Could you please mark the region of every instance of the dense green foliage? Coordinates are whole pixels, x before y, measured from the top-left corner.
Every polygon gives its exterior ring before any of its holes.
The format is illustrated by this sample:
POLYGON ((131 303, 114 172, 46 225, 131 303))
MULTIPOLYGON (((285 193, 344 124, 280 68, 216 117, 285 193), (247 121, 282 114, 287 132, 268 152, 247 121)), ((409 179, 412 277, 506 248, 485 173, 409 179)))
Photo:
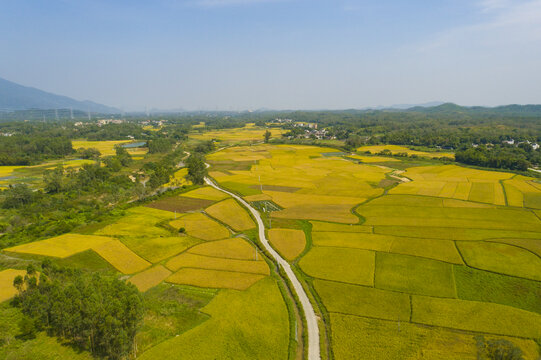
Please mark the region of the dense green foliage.
POLYGON ((22 135, 15 135, 11 136, 0 136, 0 165, 30 165, 41 161, 47 158, 56 158, 68 155, 74 152, 71 142, 68 138, 62 136, 54 137, 39 135, 28 136, 22 135))
POLYGON ((20 323, 21 332, 25 335, 31 337, 38 331, 45 330, 52 335, 65 337, 83 349, 87 349, 93 354, 111 359, 120 359, 133 352, 135 335, 143 317, 144 310, 142 297, 135 286, 119 280, 115 277, 97 273, 91 274, 76 270, 57 267, 49 261, 44 261, 39 272, 30 265, 24 278, 20 276, 14 280, 14 286, 18 289, 19 293, 15 300, 16 305, 20 307, 25 316, 20 323))
POLYGON ((471 147, 455 152, 456 161, 467 164, 495 168, 501 168, 515 170, 525 171, 533 164, 537 164, 541 163, 541 151, 534 151, 530 144, 523 143, 516 147, 511 145, 503 146, 499 145, 493 146, 488 146, 480 145, 476 147, 471 147), (521 147, 523 144, 529 147, 521 147))
POLYGON ((186 164, 188 168, 188 179, 195 184, 204 184, 204 179, 207 175, 207 169, 205 164, 205 160, 204 156, 200 153, 194 153, 187 159, 186 164))

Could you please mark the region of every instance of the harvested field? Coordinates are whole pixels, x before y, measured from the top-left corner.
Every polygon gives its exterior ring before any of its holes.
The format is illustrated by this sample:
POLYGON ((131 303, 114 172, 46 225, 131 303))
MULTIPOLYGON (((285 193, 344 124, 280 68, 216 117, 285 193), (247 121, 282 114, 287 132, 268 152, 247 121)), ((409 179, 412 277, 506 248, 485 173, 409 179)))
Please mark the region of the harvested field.
POLYGON ((170 225, 177 229, 184 228, 187 234, 191 236, 205 240, 215 240, 227 238, 230 236, 229 230, 219 223, 211 219, 207 216, 201 213, 190 214, 184 215, 176 220, 171 221, 170 225))
POLYGON ((95 251, 117 269, 124 274, 132 274, 143 270, 150 266, 151 264, 137 255, 118 240, 114 240, 94 247, 93 250, 95 251))
POLYGON ((246 210, 233 199, 227 199, 208 207, 205 211, 211 216, 227 224, 236 231, 243 231, 257 227, 254 222, 246 210))
POLYGON ((156 266, 135 275, 129 279, 129 282, 135 285, 140 290, 138 291, 144 292, 160 283, 164 280, 171 275, 171 271, 160 265, 156 266))
POLYGON ((374 273, 375 253, 371 251, 356 249, 332 248, 314 247, 303 257, 299 263, 302 270, 310 276, 321 279, 338 281, 355 284, 373 286, 374 284, 374 273))
POLYGON ((269 230, 268 231, 269 240, 273 247, 288 260, 293 260, 302 253, 306 246, 306 240, 305 236, 304 231, 300 230, 288 229, 278 229, 274 228, 269 230))
POLYGON ((190 268, 181 268, 181 269, 169 277, 166 281, 172 283, 208 288, 225 288, 239 290, 245 290, 266 276, 263 275, 237 272, 204 269, 190 268))

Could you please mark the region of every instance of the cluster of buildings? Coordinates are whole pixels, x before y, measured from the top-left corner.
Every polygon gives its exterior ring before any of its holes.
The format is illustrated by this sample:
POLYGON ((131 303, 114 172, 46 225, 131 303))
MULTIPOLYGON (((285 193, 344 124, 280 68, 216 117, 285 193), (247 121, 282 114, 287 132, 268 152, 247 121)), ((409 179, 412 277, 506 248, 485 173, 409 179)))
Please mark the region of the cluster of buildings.
MULTIPOLYGON (((511 140, 506 140, 502 141, 502 145, 503 144, 518 146, 519 144, 526 143, 532 146, 533 150, 537 150, 541 147, 539 144, 535 143, 533 143, 527 140, 518 142, 513 139, 509 139, 511 140)), ((493 146, 494 145, 490 143, 488 144, 485 145, 489 147, 493 146)), ((477 147, 480 145, 476 144, 472 144, 473 147, 477 147)))

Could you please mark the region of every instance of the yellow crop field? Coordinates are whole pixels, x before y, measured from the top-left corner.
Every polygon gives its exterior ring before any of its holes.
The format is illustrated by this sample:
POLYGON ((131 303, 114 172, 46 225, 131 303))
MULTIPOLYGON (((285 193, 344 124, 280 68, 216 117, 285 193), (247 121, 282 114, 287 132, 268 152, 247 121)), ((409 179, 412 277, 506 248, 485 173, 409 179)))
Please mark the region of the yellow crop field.
POLYGON ((195 245, 202 241, 189 236, 183 236, 151 237, 153 238, 133 236, 123 238, 122 241, 126 246, 143 258, 150 262, 155 263, 178 254, 195 245))
POLYGON ((157 285, 163 281, 173 273, 161 265, 158 265, 147 270, 141 272, 131 277, 128 281, 136 286, 142 292, 146 291, 151 288, 157 285))
POLYGON ((389 194, 412 194, 444 197, 482 202, 499 205, 505 205, 505 197, 503 188, 499 181, 511 178, 513 174, 509 173, 488 171, 465 168, 454 165, 445 165, 443 166, 428 166, 408 168, 403 175, 413 180, 413 181, 401 184, 391 190, 389 194))
POLYGON ((188 197, 215 201, 219 201, 229 197, 228 195, 224 193, 209 186, 205 186, 182 194, 183 197, 188 197))
POLYGON ((393 155, 401 153, 406 153, 411 156, 412 155, 416 155, 420 157, 438 158, 443 157, 454 159, 454 154, 447 152, 428 152, 412 150, 404 146, 396 145, 373 145, 369 146, 363 146, 357 149, 358 152, 364 152, 369 151, 373 154, 376 154, 384 150, 389 150, 393 155))
POLYGON ((172 178, 167 184, 163 185, 165 187, 180 186, 187 185, 191 185, 191 181, 190 181, 186 179, 186 175, 188 174, 188 170, 187 168, 183 168, 175 172, 172 178))
POLYGON ((215 270, 192 268, 181 268, 181 269, 169 277, 166 281, 172 283, 208 288, 225 288, 239 290, 245 290, 266 276, 257 274, 215 270))
POLYGON ((140 360, 170 359, 175 360, 199 360, 206 359, 265 360, 288 359, 289 331, 289 325, 288 312, 282 296, 274 278, 266 277, 245 291, 240 292, 235 290, 222 290, 208 305, 200 310, 204 313, 210 315, 209 319, 200 325, 159 344, 140 356, 140 360))
POLYGON ((272 213, 272 216, 277 218, 292 219, 318 220, 325 221, 331 221, 348 224, 359 223, 359 218, 350 213, 351 207, 350 205, 305 205, 303 206, 298 206, 272 213))
POLYGON ((395 239, 393 236, 385 235, 362 233, 351 233, 329 232, 312 232, 312 238, 313 244, 317 246, 353 248, 379 251, 383 251, 387 252, 391 250, 391 247, 395 239))
POLYGON ((512 230, 484 229, 449 227, 425 226, 374 226, 374 233, 407 237, 412 237, 433 239, 456 240, 463 240, 467 241, 506 238, 515 238, 540 239, 541 233, 532 231, 512 230))
POLYGON ((17 291, 13 285, 13 281, 15 277, 20 276, 25 277, 26 271, 22 270, 9 269, 5 270, 0 270, 0 303, 9 299, 16 295, 17 291))
POLYGON ((207 216, 201 213, 191 213, 183 216, 176 220, 171 221, 170 225, 178 229, 183 228, 185 229, 187 234, 191 236, 205 240, 215 240, 227 238, 230 236, 229 230, 217 222, 211 219, 207 216))
POLYGON ((269 275, 269 268, 266 262, 260 258, 258 261, 250 260, 243 260, 224 258, 211 257, 189 253, 183 253, 169 260, 166 265, 171 270, 175 271, 181 268, 197 268, 215 270, 220 270, 238 272, 251 273, 256 274, 269 275))
POLYGON ((299 263, 302 270, 310 276, 321 279, 338 281, 361 285, 374 286, 375 253, 371 251, 356 249, 332 248, 314 247, 303 257, 299 263))
POLYGON ((174 213, 167 211, 145 207, 135 207, 127 210, 128 215, 124 216, 114 223, 106 226, 95 233, 100 235, 121 236, 139 236, 143 235, 156 237, 161 236, 169 236, 170 234, 166 229, 156 226, 156 224, 164 220, 171 219, 174 217, 174 213))
POLYGON ((256 225, 246 210, 234 199, 228 199, 217 203, 205 209, 206 213, 228 225, 236 231, 242 231, 254 228, 256 225))
POLYGON ((306 240, 304 232, 302 230, 286 229, 270 229, 268 232, 270 242, 277 251, 284 256, 287 260, 293 260, 302 253, 306 245, 306 240))
POLYGON ((96 252, 114 267, 124 274, 132 274, 143 270, 150 266, 151 264, 137 255, 118 240, 112 240, 114 241, 107 242, 94 247, 92 248, 96 252))
MULTIPOLYGON (((263 137, 267 129, 252 127, 241 128, 225 129, 200 133, 196 132, 188 135, 190 136, 188 137, 199 140, 210 140, 215 139, 224 142, 263 141, 263 137)), ((280 129, 270 128, 271 136, 273 138, 279 137, 284 130, 280 129)))
POLYGON ((511 179, 504 181, 504 185, 508 202, 509 206, 526 207, 537 209, 541 208, 541 186, 537 183, 535 183, 533 178, 526 177, 518 175, 511 179))
POLYGON ((100 246, 111 241, 111 238, 102 236, 86 235, 74 234, 70 233, 48 239, 25 244, 6 249, 6 251, 47 256, 61 258, 65 258, 80 252, 100 246))
POLYGON ((346 157, 362 161, 364 163, 368 163, 389 162, 400 162, 400 160, 395 158, 390 157, 378 156, 371 156, 353 155, 349 155, 346 157))
POLYGON ((403 321, 409 319, 410 311, 410 300, 408 294, 388 291, 368 287, 321 280, 314 280, 314 286, 329 312, 334 312, 392 320, 403 319, 403 321))
POLYGON ((8 177, 12 175, 14 171, 18 169, 25 168, 25 166, 0 166, 0 177, 8 177))
POLYGON ((106 156, 115 155, 115 146, 132 142, 131 140, 126 140, 104 141, 94 141, 76 140, 72 142, 72 147, 76 150, 80 148, 95 148, 99 150, 102 156, 106 156))
POLYGON ((467 264, 473 267, 500 273, 541 281, 541 258, 526 250, 516 246, 505 244, 489 242, 456 242, 467 264))
POLYGON ((541 241, 538 239, 527 239, 524 238, 520 239, 492 239, 489 241, 513 245, 526 249, 537 255, 541 258, 541 241))
POLYGON ((223 240, 204 243, 190 249, 189 252, 195 254, 213 257, 218 257, 243 260, 255 260, 256 256, 256 250, 253 245, 252 245, 242 238, 232 238, 223 240))
POLYGON ((419 323, 457 329, 528 338, 537 339, 541 336, 541 314, 531 312, 499 304, 453 299, 436 298, 424 296, 412 296, 412 321, 419 323))

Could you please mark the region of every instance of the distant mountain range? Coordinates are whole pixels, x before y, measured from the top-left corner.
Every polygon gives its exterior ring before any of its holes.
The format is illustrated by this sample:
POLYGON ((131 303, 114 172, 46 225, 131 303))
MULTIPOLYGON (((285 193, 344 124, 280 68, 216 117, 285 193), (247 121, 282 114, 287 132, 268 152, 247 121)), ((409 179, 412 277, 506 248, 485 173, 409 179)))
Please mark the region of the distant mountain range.
POLYGON ((23 86, 13 82, 0 78, 0 111, 11 111, 35 109, 68 109, 107 114, 116 113, 120 113, 119 109, 107 106, 90 101, 80 101, 64 96, 54 94, 30 87, 23 86))

